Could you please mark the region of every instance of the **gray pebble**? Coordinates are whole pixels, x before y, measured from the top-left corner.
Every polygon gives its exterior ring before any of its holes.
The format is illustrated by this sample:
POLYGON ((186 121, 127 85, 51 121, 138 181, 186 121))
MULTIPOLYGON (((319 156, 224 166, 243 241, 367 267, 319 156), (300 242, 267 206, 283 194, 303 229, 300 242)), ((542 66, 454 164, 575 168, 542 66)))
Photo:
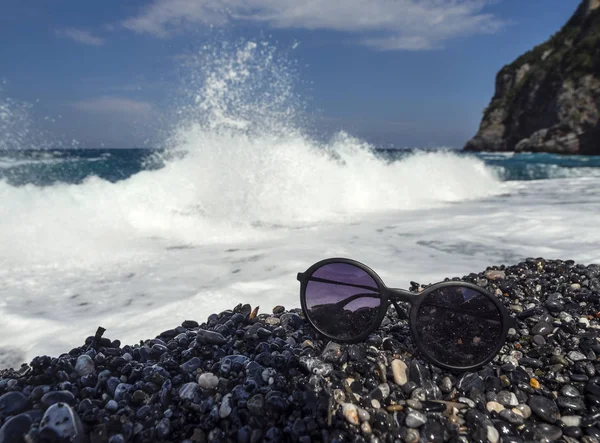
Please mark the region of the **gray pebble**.
POLYGON ((550 423, 554 423, 560 416, 558 408, 556 404, 553 400, 547 398, 540 395, 535 395, 530 398, 528 403, 533 413, 540 418, 550 423))
POLYGON ((203 373, 205 374, 201 374, 198 378, 198 384, 201 388, 211 390, 211 389, 215 389, 218 385, 219 381, 219 378, 212 373, 203 373))
POLYGON ((587 357, 583 354, 577 351, 572 351, 567 354, 567 356, 568 358, 575 362, 580 361, 587 360, 587 357))
POLYGON ((61 439, 74 443, 82 443, 87 440, 82 424, 76 412, 68 405, 64 403, 56 403, 49 407, 46 411, 40 423, 40 431, 42 432, 47 429, 54 432, 61 439))
POLYGON ((183 400, 195 401, 198 397, 200 388, 198 384, 193 382, 190 382, 183 385, 179 390, 179 397, 183 400))
POLYGON ((573 398, 580 397, 581 395, 578 389, 575 387, 571 385, 565 385, 561 388, 560 393, 561 395, 567 397, 573 398))
POLYGON ((539 322, 532 328, 531 333, 535 335, 537 334, 538 335, 545 336, 551 333, 553 329, 552 325, 546 322, 539 322))
POLYGON ((507 409, 503 409, 499 414, 499 417, 506 421, 510 423, 518 426, 524 423, 524 417, 521 415, 516 413, 511 410, 507 409))
POLYGON ((406 417, 405 422, 408 427, 413 428, 417 428, 423 425, 427 422, 427 418, 424 414, 420 412, 415 410, 416 411, 411 411, 406 417))
POLYGON ((85 354, 78 356, 75 366, 75 370, 80 377, 93 373, 95 370, 95 365, 91 357, 85 354))

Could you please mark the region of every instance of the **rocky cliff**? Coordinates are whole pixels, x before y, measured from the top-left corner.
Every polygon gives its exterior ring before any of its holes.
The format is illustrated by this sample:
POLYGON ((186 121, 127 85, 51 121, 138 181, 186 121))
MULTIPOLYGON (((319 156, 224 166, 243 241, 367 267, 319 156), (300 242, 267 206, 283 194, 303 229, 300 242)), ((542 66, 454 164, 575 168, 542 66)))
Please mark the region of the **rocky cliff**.
POLYGON ((470 151, 486 151, 547 152, 567 154, 600 155, 600 0, 583 0, 573 16, 562 29, 547 41, 524 54, 512 63, 503 67, 497 75, 495 93, 490 104, 485 111, 478 133, 466 145, 464 149, 470 151))

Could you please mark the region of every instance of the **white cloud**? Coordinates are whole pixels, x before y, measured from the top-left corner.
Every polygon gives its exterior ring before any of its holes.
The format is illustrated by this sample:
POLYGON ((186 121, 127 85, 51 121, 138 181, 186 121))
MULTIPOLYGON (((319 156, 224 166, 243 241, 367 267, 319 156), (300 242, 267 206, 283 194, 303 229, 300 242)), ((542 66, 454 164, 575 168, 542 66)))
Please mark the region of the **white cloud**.
POLYGON ((125 98, 106 96, 71 103, 71 106, 76 109, 81 111, 97 113, 112 113, 129 114, 133 116, 145 115, 151 112, 153 108, 149 102, 141 101, 125 98))
POLYGON ((96 46, 100 46, 104 44, 104 39, 100 37, 92 35, 89 31, 71 28, 58 30, 56 32, 57 36, 70 39, 78 43, 88 45, 96 46))
POLYGON ((166 37, 174 33, 181 32, 198 25, 221 25, 231 21, 245 21, 268 25, 274 28, 318 29, 329 30, 354 34, 357 41, 374 49, 385 50, 407 49, 418 50, 440 47, 446 40, 460 36, 497 32, 504 24, 500 19, 491 14, 483 12, 484 7, 498 0, 343 0, 343 4, 331 0, 155 0, 150 5, 140 11, 139 15, 122 22, 126 28, 139 33, 146 33, 159 37, 166 37))

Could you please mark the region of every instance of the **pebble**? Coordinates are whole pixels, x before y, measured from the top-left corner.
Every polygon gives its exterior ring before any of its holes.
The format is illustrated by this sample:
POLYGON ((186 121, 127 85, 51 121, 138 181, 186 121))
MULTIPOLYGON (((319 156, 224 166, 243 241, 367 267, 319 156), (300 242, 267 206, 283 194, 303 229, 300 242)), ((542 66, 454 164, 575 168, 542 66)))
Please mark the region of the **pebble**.
POLYGON ((518 426, 524 423, 524 419, 523 415, 519 414, 516 413, 511 410, 507 409, 504 409, 499 413, 499 417, 504 420, 510 423, 518 426))
POLYGON ((369 412, 364 409, 360 408, 357 408, 358 416, 361 422, 362 421, 368 421, 370 420, 370 416, 369 412))
POLYGON ((447 394, 451 392, 452 390, 452 380, 448 377, 443 377, 440 384, 440 389, 442 393, 447 394))
POLYGON ((198 357, 194 357, 189 360, 181 365, 180 364, 180 368, 185 372, 188 373, 192 373, 196 371, 197 369, 201 367, 202 363, 201 359, 198 358, 198 357))
POLYGON ((503 405, 499 403, 494 401, 491 401, 486 404, 486 409, 490 412, 494 411, 498 413, 505 409, 503 405))
POLYGON ((528 404, 534 414, 540 418, 550 423, 554 423, 560 416, 557 405, 554 401, 539 395, 535 395, 530 398, 528 404))
POLYGON ((220 333, 203 329, 199 329, 196 337, 196 341, 201 344, 212 345, 223 345, 227 343, 227 339, 220 333))
POLYGON ((372 429, 368 421, 365 421, 361 423, 361 430, 365 435, 369 435, 372 433, 372 429))
POLYGON ((74 443, 83 443, 86 439, 83 430, 83 426, 77 414, 69 405, 62 403, 56 403, 49 407, 44 414, 40 423, 40 433, 48 432, 55 435, 59 438, 74 443))
POLYGON ((411 428, 417 428, 423 425, 427 422, 427 418, 424 414, 420 412, 415 410, 416 411, 411 411, 406 417, 405 421, 406 425, 407 426, 411 428))
POLYGON ((536 441, 554 441, 559 440, 562 436, 562 431, 559 427, 545 423, 540 423, 535 425, 534 430, 533 436, 536 441))
POLYGON ((485 272, 485 277, 490 280, 495 280, 504 279, 507 277, 506 276, 504 271, 496 270, 490 270, 485 272))
POLYGON ((27 434, 32 424, 32 420, 28 414, 21 414, 20 415, 14 416, 8 419, 0 428, 0 443, 19 443, 24 442, 23 436, 27 434))
POLYGON ((121 383, 117 385, 117 386, 114 393, 114 400, 118 402, 122 400, 127 392, 131 389, 132 385, 125 383, 121 383))
POLYGON ((110 399, 105 406, 105 409, 110 412, 116 412, 118 409, 118 403, 114 400, 110 399))
POLYGON ((532 328, 531 333, 535 335, 546 336, 552 332, 553 328, 549 323, 545 322, 539 322, 532 328))
POLYGON ((317 358, 307 357, 302 357, 300 360, 300 364, 307 369, 310 373, 319 375, 325 377, 329 375, 333 371, 333 367, 330 363, 326 363, 317 358))
POLYGON ((66 403, 72 406, 75 402, 75 397, 70 391, 66 391, 52 391, 47 393, 43 395, 41 399, 41 403, 48 407, 54 404, 59 402, 66 403))
MULTIPOLYGON (((199 388, 200 388, 198 384, 193 382, 190 382, 183 385, 179 390, 179 397, 183 400, 194 401, 197 399, 199 388)), ((118 401, 116 397, 114 399, 118 401)))
POLYGON ((226 418, 231 414, 232 410, 230 402, 232 395, 233 394, 229 393, 224 396, 221 404, 219 410, 219 416, 222 420, 226 418))
POLYGON ((470 399, 465 397, 461 397, 457 400, 460 402, 466 404, 471 408, 475 408, 475 402, 474 402, 470 399))
POLYGON ((85 354, 78 357, 75 366, 75 370, 80 377, 82 377, 86 375, 91 374, 95 371, 95 366, 94 362, 90 356, 85 354))
POLYGON ((423 408, 421 401, 413 399, 408 399, 407 401, 406 399, 406 404, 411 408, 419 410, 423 408))
POLYGON ((563 396, 572 398, 576 398, 581 396, 581 395, 578 389, 571 385, 564 385, 560 390, 560 394, 563 396))
POLYGON ((587 358, 583 353, 575 351, 572 351, 567 354, 567 356, 568 358, 575 362, 586 360, 587 360, 587 358))
POLYGON ((251 413, 258 416, 262 415, 264 411, 264 402, 265 404, 264 398, 262 394, 256 394, 248 400, 246 406, 251 413))
POLYGON ((487 426, 487 439, 492 443, 497 443, 500 441, 500 437, 499 433, 494 426, 487 426))
POLYGON ((355 405, 350 403, 346 403, 342 404, 342 411, 343 415, 348 422, 354 425, 359 425, 360 423, 359 418, 358 411, 355 405))
POLYGON ((532 410, 531 409, 528 405, 524 404, 519 404, 512 409, 512 411, 520 415, 525 419, 529 419, 530 418, 532 414, 532 410))
POLYGON ((408 378, 407 374, 408 368, 403 361, 398 359, 394 359, 391 365, 393 374, 394 382, 398 385, 403 386, 408 382, 408 378))
POLYGON ((581 416, 573 415, 569 415, 567 416, 561 416, 560 421, 564 423, 566 426, 571 427, 579 427, 581 424, 582 418, 581 416))
POLYGON ((20 392, 16 391, 12 391, 0 396, 0 417, 5 417, 17 414, 24 411, 27 407, 29 403, 27 397, 20 392))
POLYGON ((323 351, 321 357, 322 355, 323 360, 327 362, 332 363, 339 361, 342 355, 342 349, 341 345, 335 342, 330 341, 327 345, 323 351))
POLYGON ((515 394, 511 392, 502 390, 504 391, 502 391, 498 392, 497 399, 498 402, 502 405, 506 407, 509 406, 517 406, 518 402, 517 398, 515 394))
POLYGON ((198 384, 201 388, 211 390, 211 389, 215 389, 218 385, 219 381, 219 378, 212 373, 203 373, 205 374, 201 374, 198 378, 198 384))
POLYGON ((574 411, 580 411, 585 409, 585 405, 583 399, 579 398, 565 397, 558 397, 557 402, 558 406, 562 408, 566 408, 570 409, 574 411))

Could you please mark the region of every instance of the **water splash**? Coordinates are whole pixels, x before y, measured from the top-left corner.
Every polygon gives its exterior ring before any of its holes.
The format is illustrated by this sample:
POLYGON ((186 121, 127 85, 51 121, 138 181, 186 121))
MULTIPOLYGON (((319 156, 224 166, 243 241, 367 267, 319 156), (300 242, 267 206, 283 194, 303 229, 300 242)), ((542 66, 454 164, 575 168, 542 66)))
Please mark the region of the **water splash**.
POLYGON ((29 138, 31 130, 30 106, 6 96, 3 90, 4 81, 0 85, 0 150, 19 149, 29 148, 29 138))

